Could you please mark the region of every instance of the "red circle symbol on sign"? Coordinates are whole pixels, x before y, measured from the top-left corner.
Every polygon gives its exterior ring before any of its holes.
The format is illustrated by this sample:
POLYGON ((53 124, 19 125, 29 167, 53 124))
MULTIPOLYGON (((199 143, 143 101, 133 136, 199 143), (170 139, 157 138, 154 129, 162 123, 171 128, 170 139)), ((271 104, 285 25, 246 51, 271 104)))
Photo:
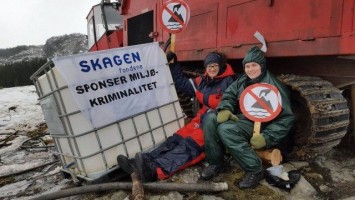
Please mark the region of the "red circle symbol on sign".
POLYGON ((248 87, 242 92, 239 103, 242 113, 249 119, 256 122, 266 122, 271 120, 278 116, 281 111, 282 105, 281 96, 278 89, 274 86, 269 84, 263 83, 258 83, 252 85, 248 87))
POLYGON ((184 30, 186 27, 188 23, 190 16, 190 11, 188 6, 184 1, 180 0, 171 0, 173 1, 168 1, 163 4, 161 12, 161 16, 160 20, 162 24, 164 29, 170 33, 178 33, 184 30))

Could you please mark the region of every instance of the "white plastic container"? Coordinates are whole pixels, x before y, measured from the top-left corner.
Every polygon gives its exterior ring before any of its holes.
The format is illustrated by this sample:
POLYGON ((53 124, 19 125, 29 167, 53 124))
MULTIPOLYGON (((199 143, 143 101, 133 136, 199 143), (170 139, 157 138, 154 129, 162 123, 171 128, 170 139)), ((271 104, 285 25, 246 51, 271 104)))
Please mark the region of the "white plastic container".
POLYGON ((278 166, 274 166, 267 168, 268 173, 271 175, 275 176, 279 176, 284 173, 283 165, 276 165, 278 166))
POLYGON ((182 112, 174 86, 171 79, 171 89, 173 96, 173 102, 130 117, 95 129, 80 111, 63 78, 54 66, 53 62, 48 62, 43 66, 31 77, 36 87, 40 102, 49 131, 54 140, 58 155, 62 164, 62 171, 71 175, 74 179, 79 178, 91 182, 101 177, 118 168, 116 159, 117 155, 122 154, 132 158, 138 152, 147 150, 162 142, 176 131, 184 125, 184 116, 182 112))

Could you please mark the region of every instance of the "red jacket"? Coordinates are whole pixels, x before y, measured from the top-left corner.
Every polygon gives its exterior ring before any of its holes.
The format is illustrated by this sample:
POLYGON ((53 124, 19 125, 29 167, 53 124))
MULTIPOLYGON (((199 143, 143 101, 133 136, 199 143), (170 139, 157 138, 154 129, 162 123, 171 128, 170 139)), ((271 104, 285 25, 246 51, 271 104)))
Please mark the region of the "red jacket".
MULTIPOLYGON (((202 106, 197 113, 197 115, 187 124, 176 132, 183 137, 190 137, 201 146, 203 146, 204 142, 202 128, 202 124, 204 114, 210 109, 215 110, 220 101, 222 97, 222 94, 227 88, 234 80, 234 73, 231 66, 227 63, 226 69, 221 75, 217 76, 213 79, 208 78, 207 73, 203 75, 194 79, 193 83, 194 83, 193 87, 194 89, 195 95, 198 101, 202 106)), ((174 80, 178 88, 180 81, 175 79, 174 80)), ((180 90, 185 91, 181 87, 180 90)), ((192 85, 191 80, 189 85, 192 85)), ((189 89, 188 87, 184 89, 189 89)))
POLYGON ((205 155, 204 150, 204 141, 202 128, 203 117, 210 109, 215 110, 222 97, 222 94, 234 80, 234 73, 230 65, 227 65, 225 71, 220 75, 212 79, 208 77, 206 73, 200 77, 190 80, 184 76, 178 63, 176 63, 171 65, 171 71, 177 89, 183 92, 191 97, 196 96, 197 99, 202 106, 195 117, 187 124, 173 135, 168 138, 166 142, 159 146, 154 151, 150 153, 150 157, 155 161, 151 163, 155 168, 158 179, 162 180, 170 176, 176 172, 199 162, 204 159, 205 155))

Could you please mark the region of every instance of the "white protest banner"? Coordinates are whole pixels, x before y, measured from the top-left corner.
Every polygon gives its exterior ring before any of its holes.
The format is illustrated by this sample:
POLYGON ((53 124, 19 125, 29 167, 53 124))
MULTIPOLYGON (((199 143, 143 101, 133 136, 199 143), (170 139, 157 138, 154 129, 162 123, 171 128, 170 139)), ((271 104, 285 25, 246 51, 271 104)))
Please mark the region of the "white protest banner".
POLYGON ((162 105, 173 102, 170 87, 172 81, 170 71, 166 64, 167 62, 164 53, 156 42, 147 44, 133 46, 96 52, 92 52, 63 57, 56 57, 52 60, 66 82, 80 109, 90 121, 95 128, 114 122, 162 105))

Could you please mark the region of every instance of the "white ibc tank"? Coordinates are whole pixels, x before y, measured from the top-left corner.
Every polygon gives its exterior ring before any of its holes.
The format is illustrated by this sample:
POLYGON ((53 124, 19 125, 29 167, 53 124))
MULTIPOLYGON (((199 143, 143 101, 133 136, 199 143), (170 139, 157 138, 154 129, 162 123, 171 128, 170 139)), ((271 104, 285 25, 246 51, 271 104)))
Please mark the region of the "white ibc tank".
POLYGON ((182 112, 174 86, 171 79, 171 89, 173 96, 173 102, 130 117, 95 129, 80 110, 75 101, 61 74, 57 71, 52 62, 48 62, 31 77, 36 87, 39 97, 39 99, 50 133, 54 140, 58 155, 62 164, 62 171, 76 177, 90 181, 97 179, 118 168, 116 159, 117 155, 122 154, 132 158, 138 152, 147 150, 162 142, 176 131, 184 125, 184 116, 182 112))

